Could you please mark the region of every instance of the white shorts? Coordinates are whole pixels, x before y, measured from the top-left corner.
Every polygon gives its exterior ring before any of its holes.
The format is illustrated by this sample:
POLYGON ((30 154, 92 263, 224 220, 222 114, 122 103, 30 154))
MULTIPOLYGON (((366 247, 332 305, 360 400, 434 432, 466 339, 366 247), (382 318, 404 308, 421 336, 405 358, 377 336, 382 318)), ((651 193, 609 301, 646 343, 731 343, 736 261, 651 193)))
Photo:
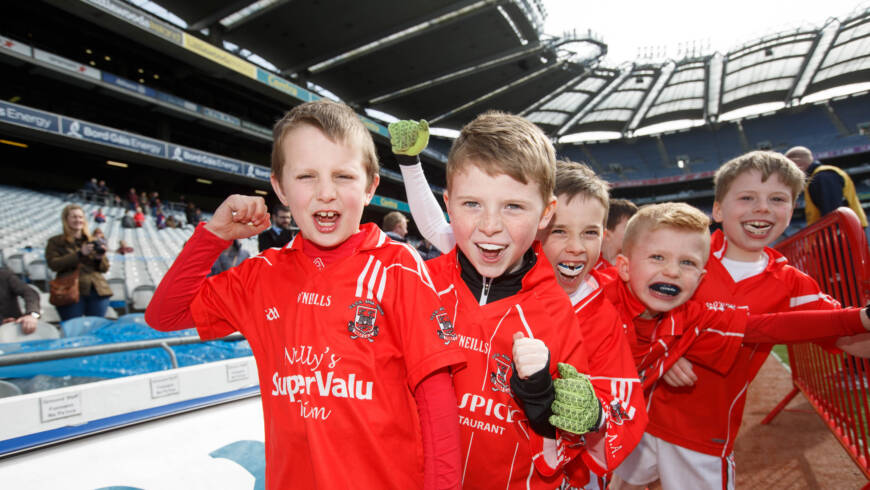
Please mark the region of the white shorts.
POLYGON ((733 452, 726 457, 713 456, 688 449, 665 441, 649 434, 645 433, 638 445, 619 467, 614 470, 615 474, 628 483, 634 485, 647 485, 659 479, 664 490, 689 488, 700 490, 704 489, 715 490, 733 490, 735 471, 733 452))

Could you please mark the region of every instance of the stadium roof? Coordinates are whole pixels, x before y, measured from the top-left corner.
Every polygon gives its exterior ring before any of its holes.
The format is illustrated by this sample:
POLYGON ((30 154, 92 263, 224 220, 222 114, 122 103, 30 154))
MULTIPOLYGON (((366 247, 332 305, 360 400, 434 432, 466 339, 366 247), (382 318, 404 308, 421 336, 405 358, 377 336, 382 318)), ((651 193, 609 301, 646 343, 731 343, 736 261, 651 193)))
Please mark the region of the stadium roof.
POLYGON ((207 29, 210 42, 224 42, 269 61, 283 75, 300 83, 310 82, 324 88, 358 109, 373 109, 400 118, 426 118, 435 126, 456 129, 483 110, 498 109, 524 115, 555 137, 590 131, 616 131, 629 135, 652 124, 690 119, 714 122, 728 112, 766 102, 799 103, 802 98, 829 88, 870 80, 870 8, 845 20, 830 19, 822 28, 780 33, 756 40, 730 51, 657 63, 630 63, 610 69, 600 65, 607 46, 590 33, 552 37, 540 33, 546 13, 539 0, 470 0, 431 2, 374 1, 337 3, 314 0, 159 0, 160 5, 183 20, 190 32, 207 29))

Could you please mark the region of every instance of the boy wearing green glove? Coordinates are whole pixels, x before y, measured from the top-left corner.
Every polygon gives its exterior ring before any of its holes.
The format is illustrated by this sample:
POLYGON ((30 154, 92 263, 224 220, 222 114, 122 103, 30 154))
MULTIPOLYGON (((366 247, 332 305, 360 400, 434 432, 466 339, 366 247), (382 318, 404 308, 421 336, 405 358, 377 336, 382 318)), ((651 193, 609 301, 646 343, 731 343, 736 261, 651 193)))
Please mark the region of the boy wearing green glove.
MULTIPOLYGON (((448 191, 445 198, 454 228, 447 224, 426 182, 417 157, 427 139, 427 124, 403 121, 390 125, 394 148, 403 173, 412 214, 423 235, 448 255, 428 262, 437 289, 452 318, 471 368, 456 374, 466 475, 465 485, 472 488, 515 486, 552 489, 562 484, 561 468, 567 463, 583 467, 582 475, 588 475, 585 461, 601 472, 606 455, 597 461, 586 452, 593 440, 608 439, 612 421, 623 425, 622 417, 613 418, 611 411, 622 404, 611 405, 611 379, 600 391, 602 403, 584 371, 588 350, 576 318, 558 283, 537 242, 532 244, 536 234, 551 232, 546 225, 553 202, 552 146, 535 126, 520 118, 503 114, 485 114, 466 126, 450 152, 448 164, 448 191), (557 372, 550 359, 569 362, 558 367, 564 378, 555 381, 559 388, 554 402, 553 379, 557 372), (595 431, 608 426, 607 439, 595 431), (497 464, 502 453, 505 466, 497 464), (480 384, 482 370, 485 384, 480 384)), ((598 243, 606 214, 607 187, 602 183, 603 203, 595 223, 598 243)), ((630 353, 619 329, 613 338, 622 344, 628 370, 634 373, 630 353)), ((564 233, 565 225, 560 225, 556 234, 564 233)), ((585 201, 587 196, 579 194, 577 201, 585 201)))

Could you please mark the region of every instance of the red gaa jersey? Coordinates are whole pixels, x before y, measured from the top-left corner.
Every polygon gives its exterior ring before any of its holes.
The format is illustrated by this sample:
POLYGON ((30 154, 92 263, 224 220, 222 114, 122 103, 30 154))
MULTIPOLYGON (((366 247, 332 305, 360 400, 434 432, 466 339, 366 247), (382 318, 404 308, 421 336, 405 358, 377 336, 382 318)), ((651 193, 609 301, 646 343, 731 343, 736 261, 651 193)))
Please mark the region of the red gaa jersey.
POLYGON ((614 266, 610 262, 603 257, 604 256, 600 254, 599 259, 595 265, 594 264, 593 270, 599 270, 607 269, 614 266))
POLYGON ((629 342, 638 372, 642 380, 644 392, 648 392, 671 366, 691 348, 702 358, 711 369, 726 372, 731 366, 741 345, 748 320, 748 311, 731 305, 714 302, 702 302, 691 299, 684 304, 653 319, 642 319, 638 316, 647 309, 629 289, 625 282, 617 278, 606 286, 605 290, 627 326, 626 336, 629 342))
MULTIPOLYGON (((745 344, 739 350, 735 363, 730 370, 723 372, 708 368, 703 362, 703 354, 691 349, 686 356, 693 364, 693 369, 698 379, 692 388, 673 388, 661 382, 649 400, 650 423, 647 430, 653 435, 672 443, 703 453, 724 457, 731 453, 742 419, 748 385, 755 376, 771 350, 773 344, 745 344)), ((753 315, 778 312, 831 309, 840 307, 835 300, 821 291, 815 281, 787 263, 787 259, 773 249, 765 248, 769 263, 762 273, 735 283, 721 262, 728 244, 720 230, 713 234, 711 245, 711 256, 706 266, 707 274, 693 298, 699 302, 715 302, 747 308, 753 315)))
POLYGON ((302 251, 304 239, 300 234, 283 249, 269 249, 222 274, 209 278, 190 307, 201 338, 216 338, 238 330, 248 339, 257 362, 265 423, 267 487, 276 489, 295 488, 422 488, 422 448, 418 415, 412 391, 423 378, 440 368, 463 363, 463 353, 455 348, 457 339, 445 310, 441 307, 426 268, 417 253, 406 244, 392 241, 372 223, 360 226, 365 238, 351 255, 320 269, 302 251))
POLYGON ((540 447, 540 437, 527 426, 521 406, 511 395, 511 387, 513 334, 522 331, 527 337, 541 339, 550 348, 550 370, 553 377, 557 377, 557 362, 571 363, 579 372, 589 373, 582 335, 568 297, 558 284, 538 242, 534 244, 536 262, 523 278, 521 290, 515 295, 481 306, 462 279, 456 250, 427 262, 442 302, 448 311, 458 337, 458 345, 464 352, 468 367, 454 374, 454 383, 459 404, 459 416, 464 466, 463 473, 463 487, 473 489, 550 489, 559 487, 563 478, 562 472, 545 475, 538 472, 534 462, 541 454, 533 454, 532 447, 540 447))
POLYGON ((597 396, 604 406, 604 424, 599 431, 586 434, 586 451, 581 454, 582 461, 578 458, 567 464, 566 471, 573 487, 583 486, 588 478, 587 467, 599 475, 604 475, 618 466, 640 441, 647 424, 647 417, 642 389, 633 360, 631 350, 625 336, 625 326, 617 311, 606 297, 600 285, 607 280, 596 270, 592 270, 590 276, 599 286, 573 305, 584 339, 584 347, 587 353, 590 377, 597 396))

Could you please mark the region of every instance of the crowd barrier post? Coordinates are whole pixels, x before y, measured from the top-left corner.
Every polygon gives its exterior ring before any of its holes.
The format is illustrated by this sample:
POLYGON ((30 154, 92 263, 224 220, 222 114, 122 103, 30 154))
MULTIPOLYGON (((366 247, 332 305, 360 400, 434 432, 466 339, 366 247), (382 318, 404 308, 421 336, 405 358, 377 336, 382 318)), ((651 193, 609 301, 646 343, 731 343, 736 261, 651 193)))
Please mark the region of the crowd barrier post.
MULTIPOLYGON (((807 343, 787 347, 794 388, 760 423, 767 424, 801 391, 865 476, 870 480, 870 456, 868 444, 870 390, 867 375, 870 370, 870 362, 845 354, 833 354, 818 345, 807 343)), ((809 275, 816 280, 823 291, 836 299, 844 306, 865 306, 870 298, 870 253, 866 236, 855 213, 847 208, 841 207, 805 229, 775 246, 788 259, 790 264, 809 275)))

